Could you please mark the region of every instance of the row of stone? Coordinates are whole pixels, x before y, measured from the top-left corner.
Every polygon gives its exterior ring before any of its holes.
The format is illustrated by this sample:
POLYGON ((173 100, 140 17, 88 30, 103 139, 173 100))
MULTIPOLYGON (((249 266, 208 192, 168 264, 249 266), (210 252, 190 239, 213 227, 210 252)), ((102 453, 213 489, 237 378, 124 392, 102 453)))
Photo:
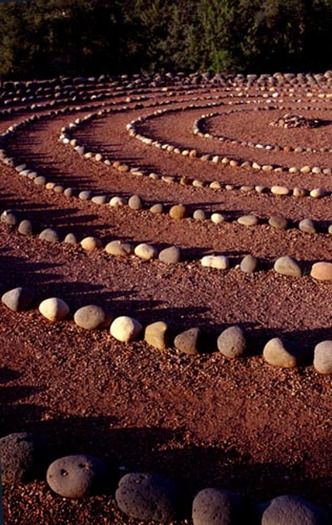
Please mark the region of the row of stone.
MULTIPOLYGON (((157 110, 151 114, 139 117, 126 126, 130 136, 142 142, 143 144, 153 146, 171 153, 175 153, 184 156, 182 157, 196 158, 203 161, 208 161, 216 164, 220 163, 235 168, 249 168, 266 172, 283 173, 288 173, 292 174, 301 173, 306 174, 310 173, 331 175, 332 171, 330 168, 304 166, 299 168, 294 166, 288 167, 270 164, 261 164, 254 160, 249 161, 228 156, 199 153, 196 149, 192 149, 185 147, 181 147, 168 143, 157 140, 150 136, 139 133, 138 128, 141 123, 151 119, 156 118, 171 112, 177 112, 192 109, 199 109, 199 107, 191 104, 179 109, 175 108, 169 109, 157 110)), ((201 132, 197 125, 197 119, 194 124, 194 134, 198 127, 197 135, 207 138, 214 138, 211 134, 201 132)), ((276 151, 276 147, 269 145, 265 146, 260 144, 257 145, 253 144, 253 147, 270 150, 276 151)), ((250 143, 232 140, 232 143, 237 143, 247 147, 250 143)), ((224 141, 225 137, 219 137, 219 141, 224 141)), ((324 152, 330 152, 329 148, 324 148, 324 152)), ((240 110, 232 110, 226 114, 232 113, 240 110)), ((282 105, 279 109, 286 109, 282 105)), ((272 109, 278 109, 277 106, 272 109)), ((267 108, 258 108, 262 110, 267 108)))
MULTIPOLYGON (((54 493, 64 498, 79 499, 109 491, 115 487, 114 498, 119 509, 127 516, 145 522, 170 523, 178 519, 187 519, 191 517, 193 525, 237 525, 245 523, 255 525, 326 525, 330 523, 327 511, 298 496, 283 495, 255 506, 239 493, 215 487, 204 488, 195 493, 189 493, 184 484, 164 475, 139 471, 134 472, 120 473, 116 464, 111 464, 94 455, 81 453, 61 457, 51 462, 46 469, 46 482, 54 493)), ((3 483, 11 485, 26 483, 40 475, 41 467, 46 461, 48 454, 46 440, 35 433, 27 432, 19 432, 0 437, 0 461, 3 483)))
MULTIPOLYGON (((287 153, 291 152, 298 153, 332 153, 332 148, 316 148, 305 146, 299 146, 293 147, 288 145, 284 146, 280 145, 264 144, 251 141, 245 141, 239 140, 222 135, 215 136, 205 131, 207 120, 213 118, 223 115, 228 115, 241 110, 231 111, 226 113, 214 112, 202 115, 194 121, 193 130, 193 134, 203 138, 214 139, 223 142, 228 142, 246 147, 258 149, 263 149, 267 151, 283 151, 287 153)), ((311 168, 311 172, 315 174, 322 173, 329 175, 331 175, 332 171, 329 167, 324 170, 317 167, 311 168)), ((320 107, 303 106, 301 110, 309 110, 322 111, 324 109, 320 107)), ((259 110, 276 109, 283 110, 288 108, 283 106, 276 108, 259 108, 259 110)), ((303 172, 300 168, 301 173, 310 173, 307 171, 303 172)), ((327 111, 329 108, 324 108, 327 111)))
MULTIPOLYGON (((88 330, 108 329, 112 337, 118 341, 129 344, 142 338, 149 345, 159 350, 165 350, 173 346, 177 351, 191 355, 197 355, 207 350, 205 337, 199 327, 194 327, 179 333, 173 339, 171 327, 164 321, 156 321, 143 328, 142 324, 135 318, 128 316, 115 317, 98 305, 91 304, 82 307, 75 311, 73 319, 76 326, 88 330)), ((281 368, 293 368, 305 365, 308 358, 307 354, 302 347, 282 337, 269 340, 265 345, 262 353, 264 361, 270 365, 281 368)), ((249 355, 248 335, 237 325, 226 328, 220 333, 216 342, 217 350, 225 357, 229 359, 241 358, 249 355)), ((25 311, 34 305, 34 293, 32 289, 25 287, 19 287, 8 291, 2 296, 1 302, 13 312, 25 311)), ((67 319, 70 314, 70 307, 64 300, 58 297, 50 297, 39 304, 38 309, 41 315, 50 322, 58 322, 67 319)), ((316 371, 322 374, 332 374, 332 340, 325 340, 315 346, 313 364, 316 371)), ((330 271, 332 276, 332 263, 330 271)))

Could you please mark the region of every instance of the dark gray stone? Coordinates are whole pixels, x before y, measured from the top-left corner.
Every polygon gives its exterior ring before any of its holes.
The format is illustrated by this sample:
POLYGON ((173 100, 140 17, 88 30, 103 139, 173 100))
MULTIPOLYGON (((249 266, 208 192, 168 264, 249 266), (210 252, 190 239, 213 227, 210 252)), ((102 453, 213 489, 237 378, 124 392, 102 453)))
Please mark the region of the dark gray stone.
POLYGON ((245 504, 240 495, 229 491, 213 488, 208 488, 199 492, 196 496, 193 502, 192 513, 193 525, 242 525, 249 522, 250 518, 250 509, 246 508, 245 504))
POLYGON ((106 326, 107 319, 104 310, 100 306, 94 305, 87 305, 77 310, 74 315, 74 321, 77 326, 90 330, 101 328, 106 326))
POLYGON ((259 511, 261 515, 261 525, 328 525, 329 522, 327 514, 323 509, 314 505, 299 497, 290 495, 284 495, 275 498, 266 504, 260 506, 259 511))
POLYGON ((23 483, 28 481, 33 477, 35 469, 35 462, 39 447, 39 443, 36 437, 31 433, 25 432, 9 434, 8 435, 0 439, 0 461, 2 481, 9 484, 23 483))
POLYGON ((39 238, 42 240, 43 240, 54 243, 59 242, 60 242, 60 238, 59 233, 55 230, 51 228, 46 228, 39 234, 39 238))
POLYGON ((154 520, 160 523, 168 523, 177 517, 182 493, 172 480, 160 476, 147 473, 130 473, 121 478, 120 482, 115 494, 116 501, 120 509, 126 514, 136 519, 145 520, 154 520))

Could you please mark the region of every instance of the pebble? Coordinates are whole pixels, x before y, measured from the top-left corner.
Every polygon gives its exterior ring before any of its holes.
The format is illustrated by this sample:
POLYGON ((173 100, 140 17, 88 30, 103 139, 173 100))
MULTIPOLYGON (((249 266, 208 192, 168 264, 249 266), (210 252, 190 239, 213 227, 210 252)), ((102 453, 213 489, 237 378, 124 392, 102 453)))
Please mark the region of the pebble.
POLYGON ((304 219, 299 222, 299 229, 303 232, 311 234, 316 233, 317 231, 314 223, 313 220, 309 219, 304 219))
POLYGON ((118 340, 127 343, 137 339, 140 335, 143 329, 142 325, 135 319, 127 316, 120 316, 113 321, 110 328, 110 332, 113 337, 118 340))
POLYGON ((171 207, 169 211, 169 216, 170 214, 171 218, 179 220, 185 218, 187 213, 186 207, 184 205, 180 204, 179 204, 171 207))
POLYGON ((167 348, 169 344, 169 331, 167 323, 162 321, 158 321, 148 325, 145 329, 144 340, 150 345, 161 350, 163 350, 167 348))
POLYGON ((69 187, 64 190, 64 195, 66 198, 70 198, 75 196, 76 192, 74 188, 70 187, 69 187))
POLYGON ((167 264, 176 264, 180 262, 181 258, 181 252, 179 248, 174 246, 172 246, 162 250, 159 254, 158 259, 163 262, 167 264))
POLYGON ((193 214, 193 217, 195 220, 202 221, 206 220, 206 215, 204 211, 205 210, 197 209, 199 210, 195 210, 193 214))
POLYGON ((106 245, 105 250, 108 254, 115 256, 126 256, 130 255, 134 253, 134 247, 132 244, 123 242, 120 240, 115 240, 110 242, 106 245))
POLYGON ((204 256, 201 260, 201 265, 204 267, 208 267, 217 269, 221 270, 225 270, 229 268, 229 260, 226 256, 220 255, 206 255, 208 256, 204 256))
POLYGON ((329 521, 327 514, 324 510, 316 506, 297 496, 289 495, 283 495, 273 499, 267 503, 260 506, 261 514, 261 525, 328 525, 329 521))
POLYGON ((86 497, 97 491, 106 479, 108 474, 108 470, 104 463, 98 458, 88 455, 70 455, 58 459, 49 465, 46 476, 47 482, 51 489, 57 494, 63 497, 76 499, 86 497))
POLYGON ((292 342, 279 338, 273 338, 266 343, 263 350, 263 357, 265 361, 269 364, 273 366, 284 368, 293 368, 299 365, 300 357, 299 349, 292 342))
POLYGON ((164 204, 159 203, 152 205, 150 208, 150 212, 156 214, 162 214, 163 212, 163 205, 164 204))
POLYGON ((28 236, 33 235, 35 229, 33 224, 32 221, 25 219, 20 222, 18 228, 18 232, 23 235, 28 236))
POLYGON ((93 195, 91 191, 87 190, 85 190, 80 192, 79 191, 78 198, 81 200, 86 201, 91 199, 93 195))
POLYGON ((82 307, 77 310, 74 315, 74 321, 76 325, 84 329, 93 330, 101 328, 107 326, 107 317, 105 311, 99 306, 91 304, 82 307))
POLYGON ((248 518, 248 510, 245 506, 241 496, 236 493, 225 490, 214 488, 208 488, 200 491, 194 498, 192 508, 192 515, 193 525, 234 525, 247 523, 248 518))
POLYGON ((18 216, 13 210, 6 210, 4 211, 3 211, 0 217, 1 221, 2 222, 10 226, 15 226, 17 225, 19 221, 18 216))
POLYGON ((316 371, 322 374, 332 374, 332 340, 327 340, 319 343, 315 346, 314 352, 314 356, 313 365, 316 371))
POLYGON ((290 276, 295 277, 301 277, 302 275, 302 271, 299 265, 292 257, 288 256, 282 256, 276 260, 274 266, 274 270, 278 273, 282 275, 290 276))
POLYGON ((13 485, 17 483, 24 483, 30 480, 34 473, 36 463, 37 455, 40 451, 41 445, 34 434, 26 432, 20 432, 7 435, 0 439, 0 462, 2 482, 13 485))
POLYGON ((296 187, 296 188, 293 189, 293 196, 297 198, 301 198, 307 196, 308 193, 306 189, 296 187))
POLYGON ((58 194, 62 194, 64 191, 64 187, 61 185, 55 185, 53 189, 54 193, 58 194))
POLYGON ((318 262, 313 264, 310 275, 315 279, 321 281, 332 281, 332 263, 326 262, 318 262))
POLYGON ((250 254, 247 254, 242 260, 240 266, 241 271, 245 273, 252 273, 256 271, 258 265, 258 261, 257 258, 250 254))
POLYGON ((36 176, 38 177, 34 178, 34 184, 39 185, 45 185, 47 181, 46 182, 46 178, 43 176, 36 176))
POLYGON ((52 322, 57 321, 63 320, 69 313, 69 307, 66 302, 61 299, 56 297, 52 297, 45 300, 40 303, 39 308, 39 312, 47 319, 52 322))
POLYGON ((127 203, 125 201, 122 197, 116 196, 115 196, 111 198, 109 204, 111 207, 115 207, 115 208, 123 206, 127 203))
POLYGON ((282 196, 286 195, 289 195, 290 191, 287 187, 283 186, 272 186, 271 189, 271 193, 274 193, 272 194, 282 196))
POLYGON ((115 496, 117 504, 122 512, 133 518, 146 521, 155 521, 159 523, 169 523, 176 519, 179 507, 182 502, 182 494, 172 480, 161 476, 147 473, 129 473, 120 479, 119 485, 116 491, 115 496))
POLYGON ((133 195, 129 198, 128 205, 129 207, 134 210, 139 210, 143 208, 143 202, 141 198, 137 195, 133 195))
POLYGON ((217 340, 217 345, 218 349, 225 357, 230 358, 236 358, 241 357, 245 354, 246 350, 246 342, 245 335, 242 329, 238 326, 231 326, 222 332, 219 336, 217 340))
POLYGON ((18 287, 8 291, 2 295, 1 300, 4 305, 11 310, 16 312, 21 311, 28 309, 31 305, 33 301, 34 297, 34 292, 30 288, 24 287, 18 287))
POLYGON ((221 189, 221 185, 219 181, 212 181, 209 186, 210 188, 215 190, 219 190, 221 189))
POLYGON ((51 228, 45 228, 39 235, 39 239, 49 242, 54 243, 60 242, 60 238, 59 233, 55 230, 51 228))
POLYGON ((321 198, 325 196, 326 194, 325 190, 321 188, 316 188, 310 191, 310 196, 313 198, 321 198))
POLYGON ((249 227, 257 225, 259 221, 257 217, 254 215, 246 215, 238 218, 237 221, 238 223, 247 227, 249 227))
POLYGON ((226 219, 224 215, 220 213, 213 213, 211 216, 211 221, 215 224, 219 224, 225 221, 226 219))
POLYGON ((196 355, 200 353, 201 339, 201 331, 199 327, 195 327, 182 332, 177 335, 174 340, 174 344, 175 348, 181 352, 191 355, 196 355))
POLYGON ((84 250, 89 251, 102 248, 102 245, 101 240, 93 236, 87 236, 89 237, 85 237, 80 243, 81 246, 84 250))
POLYGON ((99 195, 97 196, 93 196, 91 200, 94 203, 100 205, 106 204, 108 200, 108 199, 106 195, 99 195))
POLYGON ((287 228, 288 224, 288 223, 287 219, 282 216, 278 215, 274 215, 270 217, 269 222, 268 220, 269 225, 276 229, 280 230, 284 230, 287 228))
POLYGON ((68 233, 65 237, 63 242, 68 244, 72 244, 74 245, 78 244, 78 240, 77 236, 73 233, 68 233))
POLYGON ((156 258, 158 254, 157 251, 152 245, 144 243, 140 243, 142 244, 137 245, 135 249, 134 250, 134 254, 138 257, 144 260, 150 260, 156 258))

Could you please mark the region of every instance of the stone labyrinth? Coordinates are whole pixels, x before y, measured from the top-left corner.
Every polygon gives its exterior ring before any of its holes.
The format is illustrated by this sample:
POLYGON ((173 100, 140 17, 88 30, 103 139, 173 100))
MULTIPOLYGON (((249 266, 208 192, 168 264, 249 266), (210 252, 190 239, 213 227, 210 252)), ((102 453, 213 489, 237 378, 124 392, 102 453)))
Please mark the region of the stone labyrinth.
POLYGON ((5 82, 0 94, 1 312, 1 432, 0 446, 6 523, 112 524, 161 523, 208 525, 248 523, 303 524, 303 511, 311 524, 328 523, 331 502, 330 397, 332 366, 331 298, 332 282, 332 72, 318 75, 158 75, 151 77, 60 78, 48 81, 5 82))

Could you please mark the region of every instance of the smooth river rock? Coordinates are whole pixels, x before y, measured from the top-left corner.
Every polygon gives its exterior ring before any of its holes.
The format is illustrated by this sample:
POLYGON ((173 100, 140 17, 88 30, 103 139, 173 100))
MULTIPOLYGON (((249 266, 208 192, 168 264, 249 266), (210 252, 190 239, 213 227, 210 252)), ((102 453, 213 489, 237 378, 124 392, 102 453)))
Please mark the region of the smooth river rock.
POLYGON ((120 316, 115 319, 112 323, 110 328, 110 332, 113 337, 118 340, 124 342, 129 342, 133 341, 138 338, 143 330, 142 325, 135 319, 128 316, 120 316))

